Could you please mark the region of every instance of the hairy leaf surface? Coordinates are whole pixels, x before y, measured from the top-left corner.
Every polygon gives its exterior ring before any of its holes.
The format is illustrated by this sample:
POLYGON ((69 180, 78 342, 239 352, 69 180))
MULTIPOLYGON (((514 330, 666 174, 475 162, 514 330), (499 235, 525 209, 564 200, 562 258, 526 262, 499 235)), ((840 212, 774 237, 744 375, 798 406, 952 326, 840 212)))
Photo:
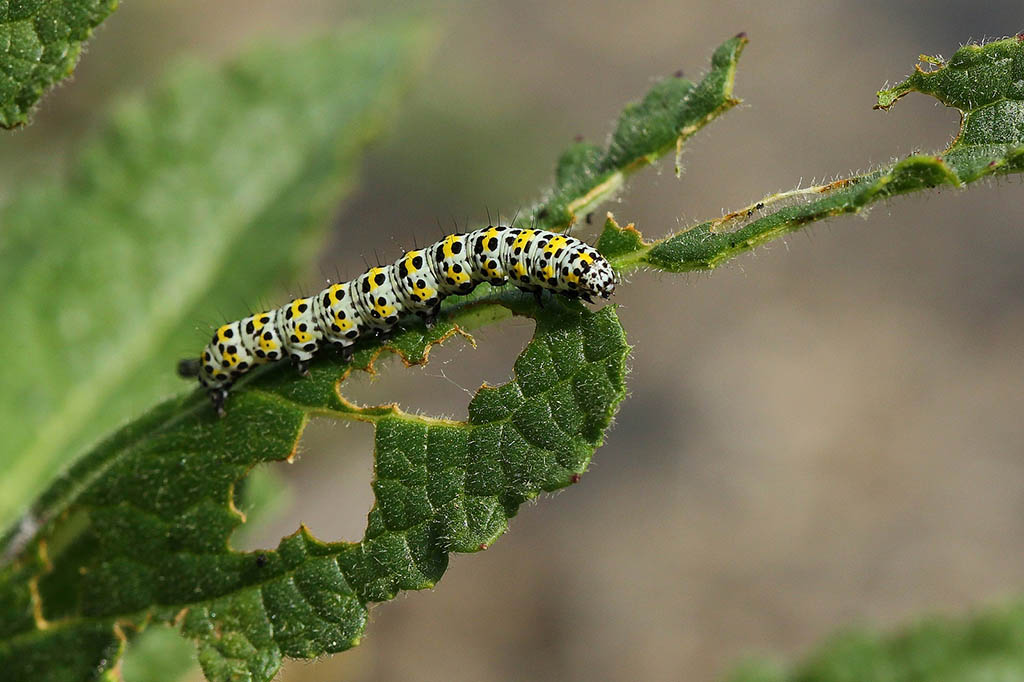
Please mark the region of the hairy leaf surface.
MULTIPOLYGON (((0 573, 0 667, 20 679, 85 679, 85 671, 106 671, 118 660, 124 629, 141 628, 153 620, 180 623, 184 634, 198 641, 203 668, 210 680, 271 679, 285 656, 309 658, 357 645, 365 626, 367 603, 391 599, 399 590, 429 588, 444 574, 448 553, 483 550, 501 534, 522 502, 579 480, 623 396, 627 345, 611 305, 597 312, 555 301, 536 314, 537 333, 516 362, 514 380, 499 387, 482 387, 471 403, 467 423, 406 414, 395 406, 356 406, 338 391, 351 367, 336 357, 317 360, 308 379, 296 380, 288 366, 275 366, 255 373, 232 395, 228 416, 218 420, 200 391, 166 403, 118 433, 77 464, 40 500, 42 534, 0 573), (361 543, 323 543, 303 527, 272 551, 241 553, 229 549, 229 535, 243 521, 232 505, 234 487, 255 464, 291 458, 306 421, 315 416, 371 422, 376 427, 374 502, 361 543), (52 668, 56 656, 68 657, 52 668)), ((430 346, 456 334, 457 314, 428 332, 409 330, 399 335, 390 347, 408 363, 423 363, 430 346)), ((364 347, 352 364, 369 370, 381 347, 364 347)), ((529 314, 533 305, 514 295, 501 300, 510 310, 529 314)), ((467 323, 475 315, 472 306, 462 309, 467 323)))
POLYGON ((3 16, 0 20, 0 127, 11 128, 26 123, 31 109, 46 90, 71 74, 81 53, 83 45, 93 31, 118 5, 118 0, 8 0, 1 5, 3 16))
POLYGON ((746 34, 740 34, 718 46, 713 54, 709 70, 697 84, 681 76, 674 76, 657 81, 643 99, 625 106, 607 148, 585 142, 577 142, 564 153, 557 164, 555 184, 544 199, 527 211, 524 220, 534 220, 543 229, 564 229, 618 193, 632 173, 655 162, 673 149, 677 151, 676 172, 680 172, 679 155, 686 140, 708 123, 741 102, 733 94, 736 70, 739 58, 748 42, 746 34))
POLYGON ((609 254, 619 269, 646 267, 673 272, 714 268, 742 252, 818 220, 842 214, 857 213, 873 203, 902 194, 946 185, 960 187, 988 176, 1018 173, 1024 170, 1024 40, 1016 37, 980 45, 964 45, 947 63, 932 57, 925 61, 935 69, 927 72, 918 66, 912 76, 892 89, 879 91, 877 108, 887 109, 911 90, 929 94, 948 106, 957 107, 963 116, 959 133, 947 149, 937 154, 910 156, 883 168, 823 185, 774 194, 719 219, 700 223, 669 237, 646 243, 634 229, 625 234, 611 221, 598 244, 604 253, 609 254))

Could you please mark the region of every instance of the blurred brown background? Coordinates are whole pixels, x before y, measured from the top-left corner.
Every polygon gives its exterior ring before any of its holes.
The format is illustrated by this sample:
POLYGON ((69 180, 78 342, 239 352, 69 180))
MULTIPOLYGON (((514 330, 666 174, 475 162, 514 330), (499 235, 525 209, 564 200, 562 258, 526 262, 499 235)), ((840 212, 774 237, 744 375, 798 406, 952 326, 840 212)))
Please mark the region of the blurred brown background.
MULTIPOLYGON (((1014 178, 905 198, 875 207, 866 218, 836 219, 742 257, 717 272, 679 277, 637 272, 615 297, 634 350, 629 396, 583 484, 523 508, 507 536, 483 554, 455 557, 438 589, 403 596, 374 610, 364 643, 351 652, 316 662, 287 663, 280 680, 712 680, 746 654, 764 650, 797 657, 838 626, 853 623, 893 626, 926 611, 958 613, 1015 596, 1024 588, 1024 460, 1020 457, 1024 431, 1024 187, 1014 178)), ((608 208, 654 237, 782 190, 885 163, 893 156, 943 148, 959 118, 920 94, 907 97, 888 114, 871 110, 876 89, 909 73, 919 53, 950 55, 961 42, 1024 30, 1020 2, 582 2, 380 3, 132 0, 102 26, 72 81, 44 100, 35 124, 4 143, 0 160, 28 160, 41 171, 61 166, 116 95, 144 87, 180 55, 222 56, 264 36, 299 35, 338 23, 411 13, 438 21, 442 38, 392 131, 370 150, 360 191, 343 208, 319 264, 281 290, 317 287, 326 273, 357 274, 366 255, 396 256, 415 234, 421 243, 437 235, 435 222, 480 225, 487 209, 512 213, 548 185, 557 154, 577 134, 603 142, 624 102, 640 96, 655 77, 680 69, 698 78, 717 43, 741 30, 750 33, 735 89, 744 102, 689 144, 681 181, 666 166, 637 175, 622 201, 608 208)), ((322 539, 358 539, 371 501, 371 428, 320 423, 309 431, 296 464, 281 467, 292 491, 284 514, 245 546, 272 546, 302 520, 322 539)), ((354 380, 349 395, 460 417, 480 381, 503 382, 532 328, 521 320, 482 330, 476 350, 454 343, 436 353, 423 371, 388 367, 378 381, 354 380)), ((15 164, 0 162, 0 187, 15 164)))

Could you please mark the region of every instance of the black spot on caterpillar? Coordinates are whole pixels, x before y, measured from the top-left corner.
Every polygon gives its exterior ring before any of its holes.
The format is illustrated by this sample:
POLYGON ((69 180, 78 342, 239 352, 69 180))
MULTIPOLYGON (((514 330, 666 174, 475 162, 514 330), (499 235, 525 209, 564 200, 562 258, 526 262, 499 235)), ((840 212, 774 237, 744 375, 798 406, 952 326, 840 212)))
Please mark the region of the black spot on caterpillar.
POLYGON ((196 377, 207 391, 219 415, 224 413, 223 405, 233 381, 253 367, 289 356, 302 368, 322 346, 334 346, 349 356, 359 335, 370 333, 388 335, 403 315, 416 314, 429 323, 437 316, 443 298, 453 294, 466 294, 483 281, 497 286, 511 281, 518 288, 538 295, 545 289, 560 295, 593 302, 594 297, 607 298, 613 294, 617 279, 611 265, 593 247, 573 237, 548 231, 500 226, 490 226, 470 233, 449 235, 433 245, 405 253, 395 264, 372 268, 350 282, 330 286, 314 296, 296 299, 278 309, 261 312, 220 327, 200 356, 202 360, 183 360, 178 367, 181 376, 196 377), (237 337, 237 341, 226 349, 223 340, 237 337))

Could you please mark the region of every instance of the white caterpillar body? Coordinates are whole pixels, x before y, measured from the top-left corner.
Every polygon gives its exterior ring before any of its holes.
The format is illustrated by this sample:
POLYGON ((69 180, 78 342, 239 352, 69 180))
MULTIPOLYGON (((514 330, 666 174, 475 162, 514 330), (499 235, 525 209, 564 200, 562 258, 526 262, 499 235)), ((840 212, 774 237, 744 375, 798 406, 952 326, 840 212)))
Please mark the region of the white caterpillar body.
POLYGON ((613 293, 617 279, 611 265, 593 247, 573 237, 542 230, 491 226, 470 233, 450 235, 430 246, 408 252, 392 265, 371 268, 359 277, 347 283, 333 284, 314 296, 296 299, 278 309, 258 313, 220 327, 197 361, 183 361, 178 370, 185 376, 197 375, 220 414, 231 383, 255 366, 288 357, 302 368, 323 346, 334 346, 349 356, 358 337, 367 333, 388 334, 406 314, 415 314, 431 324, 439 311, 441 302, 451 294, 467 294, 481 281, 496 285, 509 283, 538 295, 543 290, 592 302, 594 297, 607 298, 613 293))

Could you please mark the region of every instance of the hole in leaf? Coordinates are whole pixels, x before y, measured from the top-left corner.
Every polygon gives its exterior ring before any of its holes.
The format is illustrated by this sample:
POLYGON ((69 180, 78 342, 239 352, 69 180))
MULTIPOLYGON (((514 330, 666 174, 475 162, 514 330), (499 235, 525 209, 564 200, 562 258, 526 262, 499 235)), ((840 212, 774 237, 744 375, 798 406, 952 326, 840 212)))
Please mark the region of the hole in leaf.
POLYGON ((405 368, 397 358, 385 353, 379 358, 376 377, 363 372, 353 372, 342 385, 342 393, 346 400, 361 406, 397 403, 403 411, 458 420, 467 420, 469 403, 482 384, 499 385, 512 379, 515 360, 532 338, 535 328, 533 319, 514 317, 474 332, 475 348, 463 338, 455 337, 432 348, 427 365, 405 368))
MULTIPOLYGON (((236 493, 236 505, 247 514, 248 522, 232 537, 232 547, 243 552, 277 547, 280 539, 305 524, 315 536, 325 541, 360 541, 365 531, 367 514, 375 501, 372 492, 374 426, 328 417, 312 419, 303 433, 294 463, 256 468, 236 493)), ((536 324, 528 318, 515 317, 475 334, 476 349, 457 337, 432 348, 427 365, 405 368, 396 357, 384 353, 378 360, 376 377, 356 370, 341 385, 345 399, 362 407, 396 402, 404 411, 461 420, 468 419, 468 404, 481 384, 500 385, 512 379, 515 361, 533 335, 536 324)))
MULTIPOLYGON (((338 421, 331 419, 313 419, 307 426, 300 441, 296 458, 292 463, 280 463, 269 467, 276 489, 273 494, 251 502, 269 504, 269 510, 245 509, 250 521, 232 537, 232 547, 242 551, 276 548, 281 538, 294 532, 301 524, 305 524, 315 536, 326 541, 360 541, 366 526, 366 516, 374 502, 371 484, 373 473, 373 444, 374 434, 372 425, 338 421)), ((261 475, 257 469, 250 477, 257 482, 261 475)))

